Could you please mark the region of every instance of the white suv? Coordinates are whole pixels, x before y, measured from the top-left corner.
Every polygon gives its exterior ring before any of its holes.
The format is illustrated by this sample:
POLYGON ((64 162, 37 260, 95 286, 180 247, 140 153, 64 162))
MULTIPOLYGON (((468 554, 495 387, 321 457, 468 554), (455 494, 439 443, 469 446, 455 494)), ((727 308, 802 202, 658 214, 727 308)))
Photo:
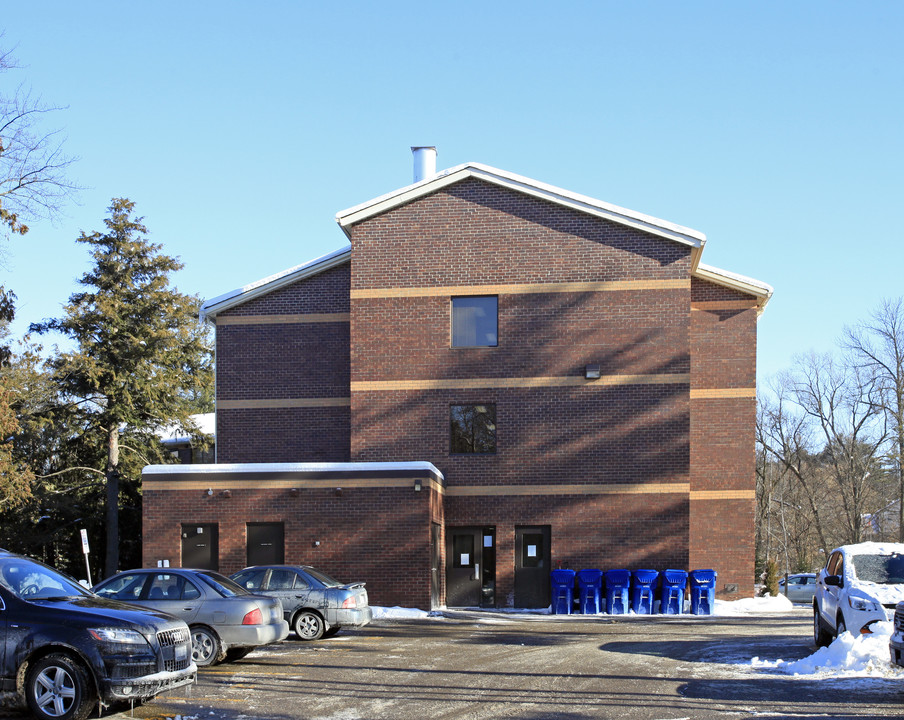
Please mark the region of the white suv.
POLYGON ((892 621, 897 602, 904 601, 904 543, 879 543, 868 542, 838 547, 831 552, 825 567, 818 574, 813 606, 814 610, 814 640, 817 647, 828 645, 834 637, 846 631, 856 634, 869 632, 869 624, 875 621, 892 621))

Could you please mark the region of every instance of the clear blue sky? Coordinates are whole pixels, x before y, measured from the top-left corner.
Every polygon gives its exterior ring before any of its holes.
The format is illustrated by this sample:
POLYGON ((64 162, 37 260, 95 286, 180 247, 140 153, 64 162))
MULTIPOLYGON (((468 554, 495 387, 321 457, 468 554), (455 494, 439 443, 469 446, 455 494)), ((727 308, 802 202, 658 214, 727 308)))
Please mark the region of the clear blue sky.
POLYGON ((51 103, 69 107, 46 120, 65 131, 67 151, 80 158, 70 175, 86 189, 58 224, 37 223, 26 237, 12 240, 0 277, 20 298, 16 332, 43 318, 58 316, 87 264, 86 248, 74 242, 80 230, 101 230, 111 197, 132 198, 155 240, 186 264, 175 280, 180 290, 211 298, 339 247, 347 241, 333 219, 336 212, 412 182, 410 145, 437 145, 439 169, 470 161, 481 162, 702 231, 708 239, 703 262, 770 283, 776 292, 759 325, 760 380, 788 367, 795 352, 830 349, 845 324, 864 318, 883 299, 902 295, 904 164, 904 3, 892 2, 513 2, 404 3, 400 2, 85 2, 34 0, 3 5, 4 46, 13 47, 23 69, 0 75, 5 93, 24 81, 51 103))

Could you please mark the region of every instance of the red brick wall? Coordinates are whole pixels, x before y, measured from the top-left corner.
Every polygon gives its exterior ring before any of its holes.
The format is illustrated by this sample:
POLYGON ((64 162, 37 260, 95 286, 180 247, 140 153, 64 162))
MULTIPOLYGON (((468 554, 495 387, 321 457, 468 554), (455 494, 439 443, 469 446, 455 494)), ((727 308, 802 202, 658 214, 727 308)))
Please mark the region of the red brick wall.
POLYGON ((217 491, 209 497, 205 490, 163 491, 148 489, 145 493, 143 565, 156 566, 158 560, 168 559, 172 566, 181 566, 181 523, 218 523, 220 572, 230 574, 246 566, 246 523, 251 522, 283 522, 285 532, 285 561, 290 564, 310 564, 344 581, 366 581, 371 604, 383 606, 430 607, 430 523, 442 521, 435 491, 425 482, 423 491, 415 492, 412 487, 356 488, 344 487, 340 496, 333 489, 300 489, 296 495, 289 490, 233 489, 228 499, 217 491), (381 518, 391 518, 393 522, 381 522, 381 518))
POLYGON ((663 288, 654 283, 689 278, 690 250, 667 240, 478 181, 467 181, 364 222, 352 228, 352 290, 500 284, 649 280, 655 287, 642 290, 499 294, 499 347, 475 349, 450 348, 450 296, 356 297, 351 302, 352 461, 429 460, 443 472, 448 488, 488 485, 488 494, 476 498, 446 497, 446 525, 491 525, 497 527, 497 602, 503 605, 512 587, 514 525, 552 525, 553 560, 580 567, 687 567, 688 502, 686 494, 538 495, 492 495, 492 486, 689 482, 689 322, 690 286, 663 288), (452 390, 355 390, 354 382, 468 378, 582 377, 587 363, 600 363, 602 375, 664 374, 685 376, 678 384, 520 388, 452 390), (497 452, 486 457, 449 454, 449 404, 496 402, 497 452))
POLYGON ((718 586, 722 597, 750 596, 753 592, 754 574, 754 493, 755 487, 754 456, 756 361, 756 311, 751 297, 694 277, 692 284, 692 301, 695 308, 691 314, 692 391, 700 393, 691 400, 691 517, 690 560, 692 567, 710 567, 719 571, 718 586), (714 389, 737 389, 736 397, 705 397, 706 390, 714 389), (725 592, 725 585, 738 585, 738 593, 725 592), (707 493, 706 499, 696 499, 698 493, 707 493))
POLYGON ((230 320, 252 316, 345 313, 349 311, 349 265, 345 264, 250 301, 222 313, 217 325, 217 462, 255 462, 348 461, 350 445, 349 406, 293 407, 291 402, 329 398, 345 399, 349 398, 349 321, 229 324, 230 320), (236 400, 252 407, 223 407, 236 400))

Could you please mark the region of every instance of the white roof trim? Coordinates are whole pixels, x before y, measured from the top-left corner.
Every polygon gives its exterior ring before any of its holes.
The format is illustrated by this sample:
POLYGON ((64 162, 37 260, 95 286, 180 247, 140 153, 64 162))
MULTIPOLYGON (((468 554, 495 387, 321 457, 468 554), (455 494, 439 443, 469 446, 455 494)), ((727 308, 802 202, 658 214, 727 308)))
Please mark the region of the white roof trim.
POLYGON ((221 312, 278 289, 350 261, 351 245, 344 247, 297 266, 293 267, 217 297, 204 303, 200 311, 201 319, 211 321, 221 312))
POLYGON ((428 472, 442 478, 443 474, 431 463, 426 461, 405 461, 403 462, 346 462, 252 463, 208 464, 182 464, 148 465, 141 470, 143 475, 197 474, 202 475, 229 472, 281 473, 300 472, 339 472, 398 471, 407 470, 428 472))
POLYGON ((469 178, 476 178, 542 199, 672 240, 694 248, 702 248, 707 237, 701 232, 537 181, 512 173, 476 163, 466 163, 441 172, 430 178, 337 213, 336 220, 347 234, 350 226, 453 184, 469 178))
POLYGON ((697 277, 725 287, 737 290, 757 297, 759 307, 763 308, 772 296, 774 289, 769 285, 755 279, 700 263, 692 274, 697 277))

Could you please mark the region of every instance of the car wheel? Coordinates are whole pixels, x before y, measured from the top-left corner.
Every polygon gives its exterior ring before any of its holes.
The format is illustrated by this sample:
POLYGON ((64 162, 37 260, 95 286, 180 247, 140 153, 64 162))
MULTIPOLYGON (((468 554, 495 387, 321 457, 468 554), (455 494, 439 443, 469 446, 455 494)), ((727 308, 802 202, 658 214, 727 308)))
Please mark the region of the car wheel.
POLYGON ((51 654, 37 661, 30 666, 27 673, 25 688, 26 701, 33 715, 42 720, 50 719, 59 720, 83 720, 88 717, 96 702, 85 667, 68 656, 60 654, 51 654))
POLYGON ((198 626, 191 629, 192 651, 192 659, 199 666, 208 666, 213 664, 218 661, 220 654, 220 643, 218 638, 213 631, 205 627, 198 626))
POLYGON ((814 642, 817 648, 827 646, 831 643, 832 637, 830 633, 824 628, 817 606, 814 605, 813 610, 813 624, 814 642))
POLYGON ((339 626, 332 626, 324 631, 323 636, 324 638, 333 637, 339 632, 340 628, 339 626))
POLYGON ((294 630, 300 639, 307 641, 319 640, 324 634, 325 629, 324 622, 320 615, 312 611, 302 611, 296 616, 294 624, 294 630))
POLYGON ((836 638, 842 634, 847 631, 846 624, 842 615, 839 614, 836 623, 836 638))

